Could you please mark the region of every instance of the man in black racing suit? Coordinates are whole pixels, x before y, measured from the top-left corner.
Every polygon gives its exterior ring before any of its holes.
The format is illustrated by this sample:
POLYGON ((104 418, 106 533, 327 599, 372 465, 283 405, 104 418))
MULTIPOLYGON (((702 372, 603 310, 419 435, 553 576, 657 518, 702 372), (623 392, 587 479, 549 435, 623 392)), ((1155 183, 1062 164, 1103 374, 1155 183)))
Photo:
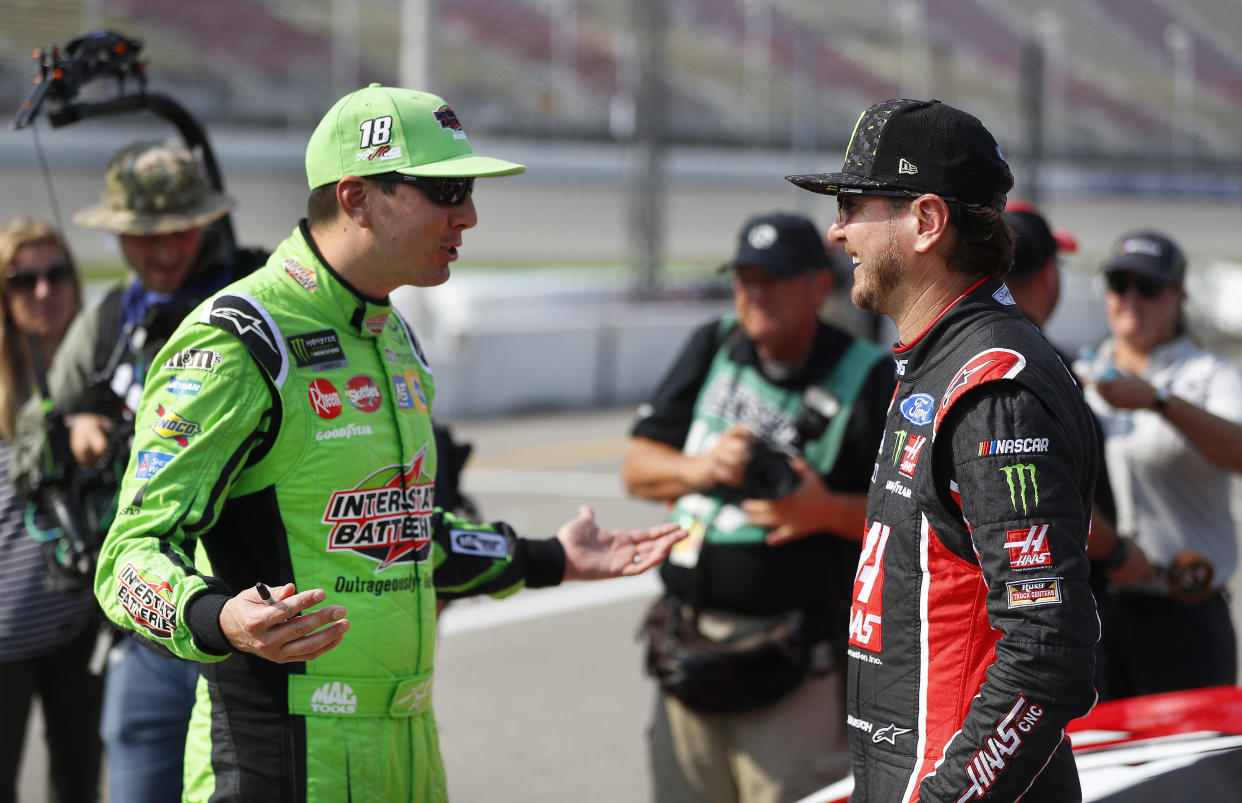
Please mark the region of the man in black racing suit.
POLYGON ((855 261, 854 304, 891 316, 902 342, 894 348, 898 379, 869 493, 867 526, 850 615, 848 713, 856 801, 1075 801, 1082 797, 1065 725, 1093 706, 1093 647, 1099 634, 1085 551, 1097 459, 1094 427, 1074 381, 1053 350, 1017 309, 1000 279, 1012 262, 1012 235, 1000 216, 1013 177, 992 137, 976 118, 936 101, 893 100, 874 105, 859 118, 842 173, 789 176, 797 186, 838 197, 839 213, 827 236, 844 245, 855 261))

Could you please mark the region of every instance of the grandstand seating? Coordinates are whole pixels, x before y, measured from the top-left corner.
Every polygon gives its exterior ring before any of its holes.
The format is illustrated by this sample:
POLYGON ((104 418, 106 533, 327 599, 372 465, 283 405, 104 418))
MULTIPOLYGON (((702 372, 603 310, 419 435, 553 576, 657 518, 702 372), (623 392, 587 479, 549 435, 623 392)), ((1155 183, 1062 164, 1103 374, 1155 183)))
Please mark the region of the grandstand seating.
MULTIPOLYGON (((916 33, 935 46, 939 63, 929 92, 974 110, 1009 141, 1020 142, 1020 55, 1036 10, 1054 12, 1061 18, 1063 58, 1049 61, 1047 82, 1066 111, 1045 138, 1049 152, 1072 156, 1111 155, 1153 156, 1170 148, 1174 97, 1165 29, 1177 21, 1192 38, 1195 71, 1196 157, 1222 161, 1239 158, 1236 130, 1242 129, 1242 0, 1046 0, 1035 10, 1028 0, 878 0, 865 4, 824 3, 820 0, 754 0, 770 34, 770 49, 763 68, 764 106, 773 120, 763 129, 781 142, 795 116, 796 34, 809 36, 816 108, 805 111, 837 140, 865 102, 905 93, 902 48, 910 46, 894 19, 899 3, 913 4, 921 22, 916 33)), ((300 125, 313 120, 339 89, 328 80, 333 52, 333 0, 215 0, 209 4, 168 0, 42 0, 0 0, 6 23, 0 34, 0 102, 14 108, 29 86, 31 48, 67 40, 86 31, 82 26, 111 27, 144 40, 154 83, 189 95, 205 120, 300 125)), ((549 63, 566 48, 553 38, 565 31, 551 15, 564 5, 548 0, 438 0, 436 91, 470 101, 474 126, 509 133, 609 136, 609 112, 627 68, 617 44, 627 38, 631 14, 619 0, 577 0, 569 75, 558 75, 549 63)), ((738 129, 748 0, 668 0, 670 128, 675 139, 742 143, 753 133, 738 129)), ((356 0, 357 40, 343 46, 356 49, 359 80, 398 81, 401 0, 356 0)))

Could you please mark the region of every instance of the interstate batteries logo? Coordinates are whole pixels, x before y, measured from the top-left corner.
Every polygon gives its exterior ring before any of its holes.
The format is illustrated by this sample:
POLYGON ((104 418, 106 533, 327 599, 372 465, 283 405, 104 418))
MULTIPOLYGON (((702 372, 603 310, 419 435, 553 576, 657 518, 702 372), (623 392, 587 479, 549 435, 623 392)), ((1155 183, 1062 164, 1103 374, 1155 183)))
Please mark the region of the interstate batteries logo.
POLYGON ((166 579, 137 568, 127 562, 117 579, 116 599, 135 622, 158 638, 170 638, 176 629, 176 610, 171 601, 171 585, 166 579))
POLYGON ((430 556, 431 516, 434 500, 434 478, 423 471, 428 449, 424 446, 408 467, 390 466, 376 471, 352 489, 333 492, 327 504, 321 522, 332 526, 327 546, 329 552, 352 551, 377 562, 376 574, 399 562, 424 562, 430 556))

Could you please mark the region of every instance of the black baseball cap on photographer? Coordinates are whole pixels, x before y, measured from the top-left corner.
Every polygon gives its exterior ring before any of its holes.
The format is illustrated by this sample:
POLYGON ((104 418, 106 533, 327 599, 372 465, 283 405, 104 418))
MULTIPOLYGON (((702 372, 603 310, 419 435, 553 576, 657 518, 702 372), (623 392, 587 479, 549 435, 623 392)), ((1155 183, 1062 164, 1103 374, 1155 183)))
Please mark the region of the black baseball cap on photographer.
POLYGON ((785 176, 787 180, 808 191, 832 195, 849 192, 888 191, 936 194, 947 200, 986 205, 1002 212, 1014 182, 1012 173, 992 135, 976 117, 936 100, 892 99, 873 105, 860 116, 850 141, 841 172, 785 176))
POLYGON ((1180 247, 1171 238, 1150 229, 1123 234, 1113 245, 1110 257, 1103 266, 1103 272, 1107 274, 1123 272, 1135 273, 1163 285, 1182 286, 1186 271, 1186 258, 1180 247))
POLYGON ((799 215, 777 212, 753 216, 744 223, 739 233, 736 254, 731 261, 721 266, 720 271, 730 270, 742 265, 758 267, 775 276, 785 278, 820 269, 828 269, 831 265, 822 236, 811 219, 799 215))

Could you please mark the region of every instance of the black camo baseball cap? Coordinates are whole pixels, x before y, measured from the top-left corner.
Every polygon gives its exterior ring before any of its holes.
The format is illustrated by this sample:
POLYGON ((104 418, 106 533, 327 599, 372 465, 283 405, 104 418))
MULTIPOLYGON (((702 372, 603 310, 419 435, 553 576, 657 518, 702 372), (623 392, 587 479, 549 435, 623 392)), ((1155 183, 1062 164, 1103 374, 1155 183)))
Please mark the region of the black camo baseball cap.
POLYGON ((936 100, 891 99, 871 106, 858 118, 841 172, 785 176, 787 180, 806 190, 823 194, 862 193, 878 190, 936 194, 945 199, 985 205, 1002 212, 1014 180, 997 142, 976 117, 936 100))

